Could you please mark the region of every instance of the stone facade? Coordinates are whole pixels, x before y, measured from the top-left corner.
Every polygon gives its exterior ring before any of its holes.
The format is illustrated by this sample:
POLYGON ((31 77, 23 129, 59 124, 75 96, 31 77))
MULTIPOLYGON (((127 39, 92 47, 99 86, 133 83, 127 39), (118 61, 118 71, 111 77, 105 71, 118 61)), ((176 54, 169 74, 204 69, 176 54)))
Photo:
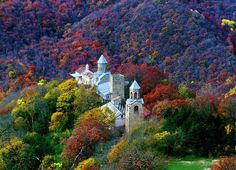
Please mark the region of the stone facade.
POLYGON ((120 74, 112 74, 110 77, 110 87, 112 95, 112 97, 121 96, 122 99, 126 98, 125 97, 124 90, 124 85, 125 87, 124 82, 125 82, 124 80, 124 76, 120 74))

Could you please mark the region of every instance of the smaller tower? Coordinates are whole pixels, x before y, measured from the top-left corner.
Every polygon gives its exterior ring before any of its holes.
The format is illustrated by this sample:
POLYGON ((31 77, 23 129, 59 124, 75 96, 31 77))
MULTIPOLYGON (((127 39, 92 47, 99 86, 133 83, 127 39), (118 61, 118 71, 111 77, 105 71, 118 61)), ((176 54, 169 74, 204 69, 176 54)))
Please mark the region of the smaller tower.
POLYGON ((126 132, 127 132, 133 127, 138 124, 142 123, 144 118, 144 106, 143 108, 144 102, 143 98, 140 97, 140 89, 141 89, 139 85, 136 80, 135 80, 130 87, 130 94, 129 99, 126 100, 125 115, 125 122, 126 132))
POLYGON ((97 70, 98 74, 102 74, 106 72, 107 62, 107 61, 104 56, 105 55, 101 55, 97 63, 97 70))
POLYGON ((136 80, 135 80, 130 87, 130 98, 133 99, 139 99, 140 95, 140 87, 136 80))

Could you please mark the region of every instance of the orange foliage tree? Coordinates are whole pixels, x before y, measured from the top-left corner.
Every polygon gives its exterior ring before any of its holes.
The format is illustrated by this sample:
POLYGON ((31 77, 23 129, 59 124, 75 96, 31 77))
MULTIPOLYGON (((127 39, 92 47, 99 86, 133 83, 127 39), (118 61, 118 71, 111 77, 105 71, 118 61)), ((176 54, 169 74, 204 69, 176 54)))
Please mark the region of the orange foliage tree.
POLYGON ((232 156, 234 157, 221 157, 218 161, 214 162, 212 166, 211 165, 211 170, 234 170, 236 166, 236 156, 232 156))
POLYGON ((191 103, 191 100, 181 99, 177 99, 175 100, 166 100, 158 102, 155 104, 152 110, 152 115, 156 117, 156 118, 160 120, 162 117, 163 119, 163 113, 164 113, 169 109, 174 110, 179 108, 185 105, 187 105, 191 103))
POLYGON ((90 118, 85 119, 78 123, 78 124, 74 131, 72 136, 66 141, 66 144, 62 153, 62 156, 66 158, 71 162, 75 162, 79 160, 83 160, 87 158, 90 154, 91 155, 94 144, 95 144, 99 142, 103 142, 107 140, 109 136, 109 131, 106 124, 102 122, 90 117, 90 118))
POLYGON ((151 92, 144 96, 145 103, 147 108, 151 110, 156 103, 160 101, 167 100, 183 99, 183 96, 179 94, 179 92, 171 85, 164 85, 160 84, 156 86, 151 92))

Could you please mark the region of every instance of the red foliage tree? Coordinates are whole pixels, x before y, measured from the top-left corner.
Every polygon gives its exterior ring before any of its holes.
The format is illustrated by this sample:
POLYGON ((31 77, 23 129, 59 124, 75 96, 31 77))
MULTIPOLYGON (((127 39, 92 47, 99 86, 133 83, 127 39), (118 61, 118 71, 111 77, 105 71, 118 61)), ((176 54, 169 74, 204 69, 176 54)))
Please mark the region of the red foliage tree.
POLYGON ((158 102, 155 104, 152 110, 152 115, 156 118, 160 120, 162 117, 163 119, 163 111, 164 113, 167 109, 171 109, 174 110, 180 108, 182 106, 187 105, 191 105, 191 100, 181 99, 177 99, 175 100, 166 100, 158 102))
POLYGON ((157 85, 151 92, 144 96, 145 103, 147 108, 151 110, 152 110, 153 106, 159 101, 168 100, 183 99, 183 96, 179 94, 179 92, 171 85, 165 85, 159 84, 161 85, 157 85))
POLYGON ((211 170, 234 170, 236 166, 236 156, 232 156, 234 157, 221 157, 218 161, 214 162, 212 166, 211 165, 211 170))
POLYGON ((128 63, 127 63, 120 65, 120 67, 114 72, 117 72, 123 74, 127 80, 132 81, 135 79, 140 82, 143 94, 147 94, 149 92, 164 78, 164 74, 155 66, 150 66, 145 63, 140 65, 136 64, 128 63))
POLYGON ((74 131, 72 136, 67 140, 66 144, 62 153, 62 156, 68 158, 68 160, 72 162, 73 160, 78 159, 83 159, 87 158, 88 154, 91 153, 93 145, 99 142, 103 142, 107 140, 109 136, 109 131, 106 124, 95 119, 91 118, 86 118, 88 119, 83 120, 79 123, 78 124, 74 131))

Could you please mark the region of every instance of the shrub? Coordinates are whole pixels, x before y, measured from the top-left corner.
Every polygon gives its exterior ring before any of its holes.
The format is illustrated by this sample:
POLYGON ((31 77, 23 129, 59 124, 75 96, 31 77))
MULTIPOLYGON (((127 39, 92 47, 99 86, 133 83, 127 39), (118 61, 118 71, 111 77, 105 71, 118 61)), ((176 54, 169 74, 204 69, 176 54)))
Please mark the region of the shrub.
POLYGON ((98 170, 97 165, 97 163, 95 159, 91 157, 87 159, 82 161, 83 162, 78 163, 80 164, 74 169, 77 170, 98 170))
POLYGON ((195 94, 191 91, 184 85, 180 85, 178 88, 178 92, 183 96, 186 98, 194 98, 195 96, 195 94))
POLYGON ((127 146, 128 148, 128 145, 126 141, 124 140, 119 141, 116 145, 114 145, 109 153, 108 152, 107 158, 109 163, 113 163, 115 162, 122 157, 122 152, 127 146))
POLYGON ((211 170, 234 170, 236 166, 236 156, 231 156, 233 157, 221 157, 219 160, 215 161, 211 167, 211 170))
POLYGON ((53 168, 51 167, 54 161, 53 156, 49 155, 48 155, 44 156, 44 157, 40 166, 41 166, 42 169, 49 169, 53 168))
POLYGON ((16 74, 17 76, 16 71, 9 71, 8 76, 11 80, 12 79, 16 78, 16 74))
POLYGON ((42 79, 38 82, 38 86, 43 86, 48 82, 46 80, 42 79))
POLYGON ((121 170, 124 169, 133 169, 137 170, 148 169, 154 169, 163 170, 165 167, 165 161, 162 157, 157 155, 153 152, 149 151, 146 151, 136 145, 130 145, 129 147, 125 148, 124 149, 121 155, 121 158, 115 165, 116 168, 121 170))

